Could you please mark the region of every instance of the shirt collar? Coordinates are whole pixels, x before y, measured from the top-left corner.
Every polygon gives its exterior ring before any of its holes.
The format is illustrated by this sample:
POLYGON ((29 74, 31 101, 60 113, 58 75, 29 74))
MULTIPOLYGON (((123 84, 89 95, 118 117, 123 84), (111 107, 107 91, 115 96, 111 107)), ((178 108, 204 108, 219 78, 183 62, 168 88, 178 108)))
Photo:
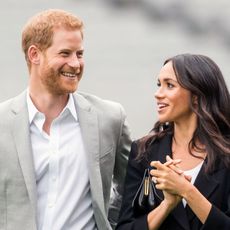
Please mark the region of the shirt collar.
POLYGON ((29 95, 29 91, 27 88, 27 99, 26 97, 27 101, 27 104, 29 116, 29 124, 31 124, 33 120, 37 113, 39 113, 39 112, 33 103, 29 95))
MULTIPOLYGON (((35 117, 37 113, 40 113, 35 106, 32 101, 30 96, 29 95, 29 90, 27 90, 27 102, 29 117, 29 124, 31 124, 35 117)), ((74 99, 72 94, 69 94, 69 98, 67 104, 63 110, 60 115, 67 110, 69 110, 69 111, 75 120, 78 121, 78 119, 75 106, 74 99)))
POLYGON ((63 110, 63 112, 68 109, 76 121, 78 121, 77 113, 76 110, 74 101, 73 94, 69 94, 69 97, 68 102, 66 106, 63 110))

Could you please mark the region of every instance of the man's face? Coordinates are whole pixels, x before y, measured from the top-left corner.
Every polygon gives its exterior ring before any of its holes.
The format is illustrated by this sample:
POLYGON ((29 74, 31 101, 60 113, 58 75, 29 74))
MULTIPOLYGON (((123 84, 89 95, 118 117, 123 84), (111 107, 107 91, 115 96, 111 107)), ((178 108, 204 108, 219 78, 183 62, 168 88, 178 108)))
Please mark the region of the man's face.
POLYGON ((71 93, 77 90, 78 85, 83 73, 84 66, 83 51, 83 42, 81 32, 78 30, 67 30, 63 28, 54 29, 54 33, 52 45, 46 50, 42 54, 40 61, 39 75, 41 79, 41 83, 48 92, 54 95, 61 95, 71 93))

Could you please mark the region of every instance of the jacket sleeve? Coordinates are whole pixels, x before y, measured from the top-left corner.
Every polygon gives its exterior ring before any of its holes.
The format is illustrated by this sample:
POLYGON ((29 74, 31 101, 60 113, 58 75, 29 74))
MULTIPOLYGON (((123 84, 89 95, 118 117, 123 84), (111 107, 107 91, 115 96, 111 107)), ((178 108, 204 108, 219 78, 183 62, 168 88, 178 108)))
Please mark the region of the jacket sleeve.
POLYGON ((144 168, 141 163, 140 163, 135 160, 137 153, 137 145, 134 141, 132 144, 127 170, 125 182, 123 199, 121 208, 119 216, 119 221, 116 230, 146 230, 148 229, 147 220, 147 214, 139 216, 134 216, 134 214, 132 206, 132 201, 141 183, 144 171, 144 168))
POLYGON ((227 205, 227 211, 225 212, 222 211, 213 205, 207 219, 202 228, 202 230, 218 229, 221 230, 229 230, 230 228, 230 194, 228 194, 228 197, 226 201, 227 205))
POLYGON ((230 228, 230 184, 229 180, 230 174, 230 169, 226 167, 224 163, 220 162, 221 163, 217 165, 217 170, 213 176, 213 180, 219 185, 216 190, 217 191, 213 192, 213 197, 211 201, 212 205, 211 209, 207 218, 201 229, 202 230, 208 230, 212 229, 223 230, 229 230, 230 228))
POLYGON ((120 128, 120 132, 117 145, 117 149, 116 153, 114 170, 113 174, 113 178, 111 192, 111 196, 108 217, 110 223, 113 229, 114 229, 117 224, 119 212, 120 210, 122 198, 124 183, 124 179, 126 174, 126 170, 128 161, 128 157, 130 152, 131 143, 131 139, 129 127, 126 118, 125 112, 122 106, 120 106, 121 117, 120 128))

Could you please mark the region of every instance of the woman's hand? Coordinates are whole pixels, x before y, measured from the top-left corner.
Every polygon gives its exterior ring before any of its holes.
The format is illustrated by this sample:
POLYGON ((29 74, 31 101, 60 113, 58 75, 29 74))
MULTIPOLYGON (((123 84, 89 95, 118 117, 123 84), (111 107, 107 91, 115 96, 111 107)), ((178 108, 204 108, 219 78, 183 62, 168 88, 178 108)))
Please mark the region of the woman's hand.
MULTIPOLYGON (((170 193, 166 190, 162 190, 164 196, 164 200, 159 204, 161 205, 158 206, 149 213, 147 217, 148 227, 148 229, 154 230, 159 228, 162 223, 164 220, 178 204, 181 200, 182 199, 180 196, 170 193)), ((182 161, 180 160, 172 160, 171 158, 166 162, 164 163, 165 167, 170 167, 170 166, 179 164, 182 161)), ((157 177, 152 177, 152 178, 154 182, 154 179, 157 186, 158 179, 157 177)), ((151 169, 150 173, 151 175, 151 171, 152 171, 151 169)))
MULTIPOLYGON (((183 198, 179 196, 174 194, 169 193, 167 190, 163 190, 164 198, 164 202, 167 204, 165 205, 171 208, 169 209, 172 209, 176 207, 181 200, 183 198)), ((169 156, 165 159, 168 161, 164 163, 164 165, 170 168, 176 172, 176 173, 181 174, 183 173, 183 171, 179 169, 176 165, 180 163, 182 161, 179 159, 175 160, 171 159, 169 156)), ((152 179, 156 185, 158 183, 157 178, 153 176, 152 179)))
POLYGON ((156 183, 156 188, 165 191, 174 195, 183 196, 184 191, 187 187, 191 185, 189 181, 187 180, 191 179, 187 177, 182 173, 184 172, 177 167, 176 168, 177 163, 173 164, 174 160, 168 158, 168 161, 164 164, 158 161, 152 161, 151 164, 152 167, 157 168, 151 170, 150 173, 153 177, 153 181, 154 179, 156 183))
MULTIPOLYGON (((158 161, 151 162, 151 166, 156 167, 149 172, 155 178, 156 184, 156 188, 162 190, 166 196, 169 194, 171 195, 178 196, 183 198, 187 201, 187 205, 190 207, 197 217, 202 223, 205 223, 211 209, 212 205, 200 192, 194 185, 190 183, 191 177, 184 175, 182 170, 179 169, 175 164, 171 163, 166 163, 172 161, 172 159, 167 157, 167 162, 164 164, 158 161)), ((165 197, 165 200, 162 202, 172 201, 173 197, 165 197)), ((175 196, 173 201, 176 205, 176 198, 175 196)), ((170 206, 166 206, 168 210, 170 206)))
POLYGON ((166 157, 166 161, 167 161, 164 165, 170 166, 169 167, 180 175, 183 174, 186 179, 190 182, 191 182, 192 177, 188 175, 185 175, 183 170, 182 170, 176 165, 178 164, 182 161, 180 160, 173 160, 168 154, 166 157))
POLYGON ((152 175, 152 178, 156 185, 156 188, 161 189, 164 195, 164 199, 157 208, 154 209, 149 213, 147 218, 148 224, 149 229, 154 230, 159 228, 162 223, 165 219, 178 204, 181 201, 182 197, 173 190, 175 188, 172 186, 168 186, 164 185, 164 181, 163 180, 167 181, 167 176, 171 177, 170 176, 171 173, 176 175, 175 178, 176 180, 176 176, 181 176, 184 180, 188 182, 183 174, 183 171, 179 168, 176 166, 182 161, 180 160, 174 160, 169 157, 166 158, 167 161, 163 164, 159 162, 151 162, 151 166, 155 167, 157 169, 150 170, 150 174, 152 175))
POLYGON ((175 208, 179 203, 182 199, 183 198, 177 195, 173 194, 172 194, 168 192, 165 190, 163 190, 164 200, 162 202, 166 203, 166 204, 171 210, 175 208))

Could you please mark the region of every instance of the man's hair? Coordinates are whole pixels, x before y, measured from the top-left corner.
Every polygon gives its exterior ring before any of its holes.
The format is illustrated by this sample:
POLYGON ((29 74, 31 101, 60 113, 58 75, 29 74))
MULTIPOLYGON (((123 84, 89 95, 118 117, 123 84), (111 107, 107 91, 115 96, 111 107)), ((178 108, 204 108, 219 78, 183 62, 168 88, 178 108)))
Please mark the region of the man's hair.
POLYGON ((44 51, 52 45, 54 30, 58 28, 63 28, 69 30, 80 30, 82 36, 83 38, 83 24, 82 20, 71 13, 67 12, 63 10, 55 9, 48 9, 50 10, 43 11, 37 14, 30 19, 24 27, 22 31, 22 48, 25 55, 25 58, 30 69, 30 62, 27 54, 28 50, 31 45, 36 45, 39 50, 44 51))

